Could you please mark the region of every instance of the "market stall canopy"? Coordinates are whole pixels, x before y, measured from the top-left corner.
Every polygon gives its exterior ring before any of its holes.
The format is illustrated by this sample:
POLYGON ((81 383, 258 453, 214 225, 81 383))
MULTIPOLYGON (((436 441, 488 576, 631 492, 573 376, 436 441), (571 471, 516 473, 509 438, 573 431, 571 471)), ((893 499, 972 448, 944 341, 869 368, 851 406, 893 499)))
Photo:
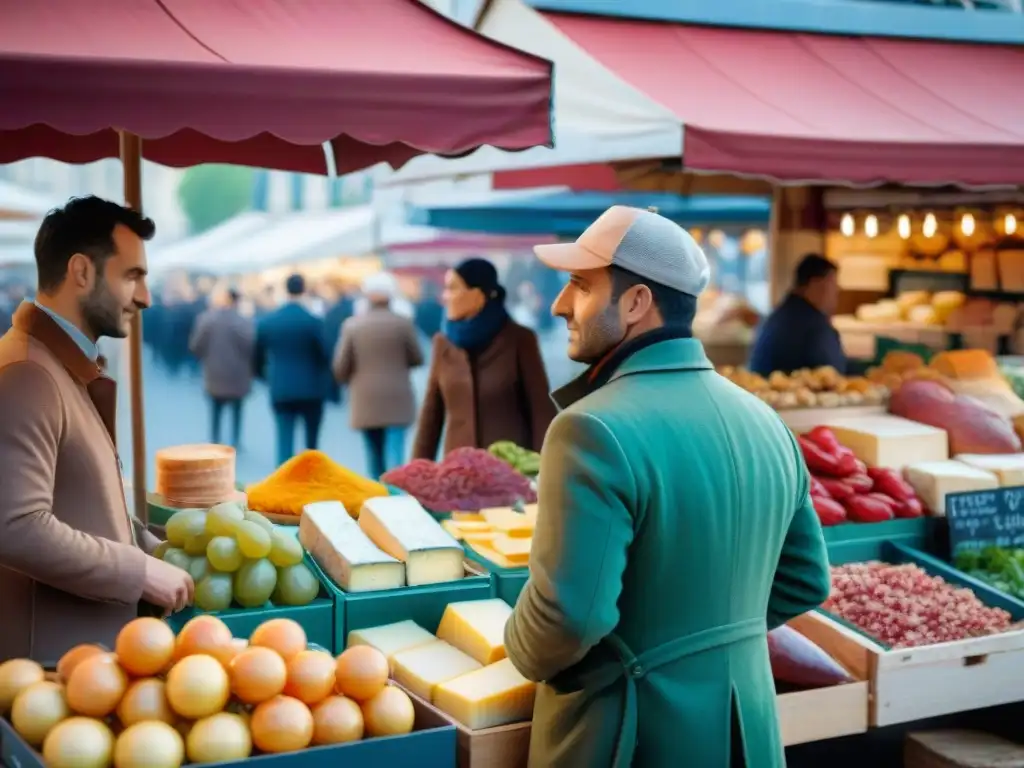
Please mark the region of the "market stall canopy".
MULTIPOLYGON (((486 172, 583 163, 578 155, 560 155, 562 123, 585 126, 580 105, 594 106, 608 92, 627 93, 638 109, 615 125, 614 136, 637 135, 669 113, 682 138, 674 150, 652 145, 645 157, 682 157, 684 169, 761 177, 791 183, 805 182, 1003 185, 1024 183, 1024 101, 1016 97, 1024 70, 1024 47, 875 36, 837 36, 769 29, 744 29, 537 11, 518 0, 494 0, 480 27, 485 34, 554 60, 559 74, 556 97, 558 133, 555 150, 530 164, 540 153, 518 155, 477 153, 461 160, 423 159, 395 179, 410 181, 430 175, 486 172), (562 81, 562 67, 582 72, 586 60, 588 77, 562 81)), ((1006 27, 1022 26, 1020 14, 998 14, 1006 27)), ((624 159, 594 153, 590 164, 624 159)), ((614 13, 624 15, 639 11, 618 4, 614 13)))
POLYGON ((219 161, 319 174, 330 170, 323 144, 331 144, 336 172, 342 173, 385 161, 397 167, 420 153, 461 154, 486 144, 514 150, 550 144, 551 63, 486 39, 413 0, 198 2, 194 0, 115 0, 88 4, 75 0, 48 1, 5 3, 0 15, 0 164, 38 155, 73 163, 119 156, 118 134, 111 126, 142 136, 146 158, 173 167, 219 161))
POLYGON ((219 257, 225 248, 232 248, 240 241, 268 227, 272 217, 268 213, 248 211, 241 213, 202 233, 182 239, 164 247, 152 247, 149 258, 151 270, 156 274, 161 274, 175 270, 200 270, 210 267, 219 257))
POLYGON ((610 206, 620 204, 643 208, 656 207, 661 214, 684 226, 765 225, 770 217, 770 198, 730 196, 703 196, 685 197, 673 194, 576 192, 557 190, 528 195, 495 195, 472 202, 417 207, 410 210, 410 221, 444 229, 504 234, 547 233, 566 238, 575 238, 610 206))

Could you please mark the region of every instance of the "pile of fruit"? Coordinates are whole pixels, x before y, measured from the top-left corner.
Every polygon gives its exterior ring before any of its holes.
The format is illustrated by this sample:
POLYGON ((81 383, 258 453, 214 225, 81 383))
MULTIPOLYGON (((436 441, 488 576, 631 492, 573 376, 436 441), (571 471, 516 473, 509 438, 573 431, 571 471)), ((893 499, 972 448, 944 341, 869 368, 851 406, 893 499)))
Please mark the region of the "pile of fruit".
POLYGON ((540 453, 520 446, 511 441, 499 441, 489 446, 488 451, 494 456, 504 461, 521 474, 528 477, 535 477, 540 471, 540 453))
POLYGON ((912 564, 894 565, 874 561, 832 567, 832 593, 822 607, 857 627, 873 638, 893 648, 914 647, 995 634, 1011 629, 1011 615, 1006 611, 984 605, 970 589, 956 587, 912 564))
POLYGON ((723 365, 718 372, 742 388, 754 394, 777 410, 806 407, 830 407, 869 405, 878 405, 884 402, 889 392, 885 388, 862 377, 846 377, 840 374, 832 366, 825 366, 814 369, 801 369, 788 374, 777 371, 772 373, 767 379, 746 369, 723 365))
POLYGON ((1024 548, 1010 549, 992 546, 979 551, 962 551, 955 557, 955 568, 990 585, 994 588, 1020 599, 1024 599, 1024 548))
POLYGON ((323 650, 309 649, 302 626, 287 619, 270 620, 257 628, 248 642, 232 638, 230 631, 217 617, 199 616, 188 623, 176 638, 167 624, 155 618, 140 618, 126 625, 117 638, 114 654, 99 646, 79 645, 61 658, 55 679, 48 679, 40 665, 21 658, 0 665, 0 709, 24 740, 41 752, 46 768, 174 768, 185 764, 243 760, 256 753, 293 752, 317 745, 338 744, 370 737, 409 734, 415 721, 412 702, 403 691, 388 684, 388 661, 380 651, 368 646, 353 647, 336 658, 323 650))
POLYGON ((822 525, 828 526, 846 522, 867 523, 882 522, 896 518, 914 518, 924 515, 924 508, 913 488, 894 470, 886 468, 868 467, 854 456, 851 450, 841 445, 830 428, 819 426, 797 439, 811 476, 810 496, 822 525))
POLYGON ((418 459, 384 474, 380 480, 405 492, 416 499, 426 508, 437 512, 474 511, 486 508, 536 502, 536 493, 528 478, 486 450, 471 448, 460 448, 452 451, 440 462, 418 459))
POLYGON ((275 526, 259 513, 246 510, 235 502, 225 502, 207 510, 185 510, 175 513, 168 521, 165 528, 167 539, 154 554, 169 563, 188 571, 196 584, 195 605, 202 610, 219 611, 227 609, 234 603, 244 608, 261 607, 269 601, 276 605, 299 606, 309 604, 318 596, 320 586, 317 578, 303 562, 304 550, 294 535, 275 526))

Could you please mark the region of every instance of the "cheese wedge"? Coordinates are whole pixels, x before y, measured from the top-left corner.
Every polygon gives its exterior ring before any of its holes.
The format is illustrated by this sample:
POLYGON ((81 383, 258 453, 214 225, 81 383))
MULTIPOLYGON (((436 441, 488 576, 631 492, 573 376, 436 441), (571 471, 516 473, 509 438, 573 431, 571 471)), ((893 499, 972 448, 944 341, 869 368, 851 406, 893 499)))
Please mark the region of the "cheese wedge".
POLYGON ((432 634, 411 620, 407 620, 391 624, 351 631, 348 635, 347 644, 349 648, 359 645, 369 645, 382 652, 388 659, 390 663, 396 654, 409 649, 436 642, 437 638, 432 634))
POLYGON ((945 516, 946 511, 946 494, 954 493, 995 489, 1000 484, 994 474, 955 460, 948 461, 924 462, 907 466, 904 471, 905 477, 925 505, 931 510, 932 514, 945 516))
POLYGON ((492 527, 487 523, 483 521, 467 521, 445 520, 441 522, 441 527, 457 540, 462 540, 468 536, 476 534, 490 535, 492 538, 495 533, 492 527))
POLYGON ((494 539, 491 545, 495 551, 509 559, 510 561, 525 565, 529 564, 529 559, 532 543, 532 538, 511 537, 504 535, 500 535, 494 539))
POLYGON ((900 469, 911 464, 929 461, 944 461, 949 458, 948 437, 944 430, 890 415, 836 419, 824 425, 831 428, 839 442, 853 451, 857 458, 865 462, 868 466, 900 469))
POLYGON ((527 515, 516 512, 510 508, 492 508, 483 510, 481 513, 486 521, 496 530, 508 536, 517 537, 532 537, 535 526, 527 515))
POLYGON ((993 455, 963 454, 957 455, 955 459, 968 465, 994 474, 1002 487, 1024 486, 1024 454, 1017 454, 993 455))
POLYGON ((512 612, 512 608, 500 598, 450 603, 446 607, 437 632, 438 638, 461 650, 482 664, 490 664, 505 657, 504 634, 506 624, 512 612))
POLYGON ((523 513, 529 521, 535 524, 536 522, 539 506, 536 502, 532 504, 527 504, 523 506, 523 513))
POLYGON ((402 496, 369 498, 362 506, 358 523, 363 532, 384 552, 405 563, 407 585, 414 586, 459 580, 464 576, 463 551, 460 544, 412 497, 402 496))
POLYGON ((482 515, 476 512, 453 512, 451 515, 451 520, 457 522, 484 522, 484 519, 482 515))
POLYGON ((437 685, 434 691, 434 705, 470 729, 477 730, 530 720, 533 714, 536 685, 523 677, 507 658, 477 670, 437 685))
POLYGON ((439 639, 434 642, 399 652, 394 655, 391 661, 394 679, 405 688, 425 700, 432 701, 435 686, 464 674, 481 668, 482 664, 448 643, 439 639))
POLYGON ((493 549, 490 542, 466 539, 466 544, 481 557, 502 568, 520 568, 524 566, 511 560, 493 549))
POLYGON ((374 591, 401 587, 405 584, 406 566, 399 560, 384 552, 367 537, 339 501, 313 503, 305 506, 299 524, 299 541, 330 578, 343 590, 349 592, 374 591))

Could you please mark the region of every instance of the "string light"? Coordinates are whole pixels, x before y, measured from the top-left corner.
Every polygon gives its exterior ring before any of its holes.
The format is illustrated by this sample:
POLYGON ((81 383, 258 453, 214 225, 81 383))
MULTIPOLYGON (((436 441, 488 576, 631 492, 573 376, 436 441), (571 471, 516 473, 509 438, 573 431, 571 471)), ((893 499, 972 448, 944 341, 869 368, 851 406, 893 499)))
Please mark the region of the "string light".
POLYGON ((922 232, 924 236, 929 238, 934 236, 937 232, 937 220, 934 213, 927 213, 924 219, 922 227, 922 232))
POLYGON ((1004 228, 1006 235, 1011 235, 1015 233, 1017 228, 1017 220, 1013 213, 1007 213, 1004 218, 1004 228))
POLYGON ((875 238, 878 234, 879 229, 878 218, 873 213, 865 218, 864 228, 866 236, 870 238, 875 238))
POLYGON ((961 230, 963 234, 968 237, 973 235, 975 231, 975 224, 976 224, 974 216, 970 213, 966 213, 962 216, 961 223, 961 230))
POLYGON ((855 222, 852 214, 847 213, 842 216, 840 224, 840 230, 843 235, 850 238, 855 232, 855 222))
POLYGON ((909 239, 911 235, 911 223, 910 216, 906 214, 903 214, 898 217, 898 221, 897 223, 899 236, 903 239, 909 239))

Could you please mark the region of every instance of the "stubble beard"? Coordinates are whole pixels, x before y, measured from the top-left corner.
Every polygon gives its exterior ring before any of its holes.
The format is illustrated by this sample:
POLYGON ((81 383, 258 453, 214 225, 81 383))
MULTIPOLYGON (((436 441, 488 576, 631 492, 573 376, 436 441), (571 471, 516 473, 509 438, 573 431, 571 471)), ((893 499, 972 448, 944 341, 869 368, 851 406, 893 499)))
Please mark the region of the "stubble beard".
POLYGON ((122 324, 123 309, 109 288, 105 280, 98 279, 90 293, 81 300, 80 307, 83 320, 92 336, 98 339, 102 337, 119 338, 124 338, 128 335, 122 324))
POLYGON ((617 305, 613 303, 585 327, 577 326, 576 343, 570 343, 569 352, 569 358, 573 361, 589 365, 593 365, 603 359, 607 354, 624 340, 627 331, 620 325, 617 305))

